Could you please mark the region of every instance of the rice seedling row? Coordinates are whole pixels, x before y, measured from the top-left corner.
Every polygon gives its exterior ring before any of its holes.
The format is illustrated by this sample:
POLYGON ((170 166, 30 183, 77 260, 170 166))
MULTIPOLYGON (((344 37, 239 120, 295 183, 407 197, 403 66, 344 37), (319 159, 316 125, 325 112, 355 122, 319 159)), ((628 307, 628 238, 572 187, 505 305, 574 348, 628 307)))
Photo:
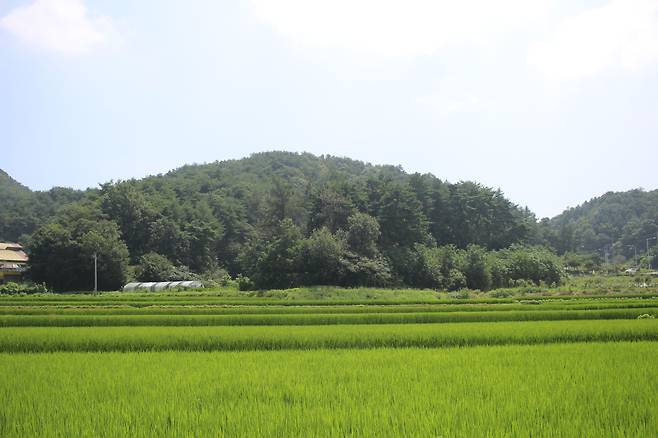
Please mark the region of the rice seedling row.
POLYGON ((658 299, 635 300, 631 299, 615 299, 611 300, 588 300, 584 302, 544 302, 528 304, 473 304, 389 305, 385 306, 379 305, 301 306, 280 306, 276 305, 256 306, 226 305, 152 305, 140 307, 133 307, 129 305, 75 305, 59 306, 55 305, 23 306, 0 306, 0 315, 150 315, 154 314, 167 315, 176 315, 277 314, 319 314, 366 313, 412 313, 510 311, 579 310, 620 309, 637 309, 658 307, 658 299))
POLYGON ((440 323, 474 322, 527 321, 569 320, 631 319, 645 314, 652 315, 658 314, 658 307, 635 309, 567 310, 458 312, 408 313, 300 314, 251 314, 201 315, 89 315, 82 314, 72 315, 0 315, 0 327, 41 326, 59 326, 64 327, 87 326, 205 326, 258 325, 326 325, 349 324, 417 324, 440 323))
POLYGON ((457 346, 554 343, 565 342, 630 341, 658 340, 658 320, 654 319, 630 320, 541 321, 523 322, 414 324, 295 326, 271 326, 137 327, 10 327, 0 328, 0 352, 107 351, 161 351, 168 350, 191 351, 276 350, 286 349, 420 347, 428 348, 457 346))
POLYGON ((89 295, 67 294, 49 294, 42 296, 16 296, 0 297, 0 306, 38 306, 42 305, 65 306, 77 304, 96 305, 130 305, 134 307, 156 305, 222 305, 261 306, 267 305, 290 306, 323 306, 354 305, 380 305, 384 306, 406 304, 493 304, 518 303, 522 301, 559 302, 599 300, 620 299, 649 299, 658 297, 658 293, 649 293, 639 294, 635 293, 595 296, 567 295, 561 296, 544 296, 540 295, 522 296, 511 298, 491 298, 443 299, 438 297, 431 299, 406 299, 402 298, 380 299, 333 299, 329 300, 311 299, 255 298, 235 298, 206 294, 190 295, 186 294, 170 295, 161 295, 156 293, 132 295, 123 295, 119 293, 106 293, 89 295))

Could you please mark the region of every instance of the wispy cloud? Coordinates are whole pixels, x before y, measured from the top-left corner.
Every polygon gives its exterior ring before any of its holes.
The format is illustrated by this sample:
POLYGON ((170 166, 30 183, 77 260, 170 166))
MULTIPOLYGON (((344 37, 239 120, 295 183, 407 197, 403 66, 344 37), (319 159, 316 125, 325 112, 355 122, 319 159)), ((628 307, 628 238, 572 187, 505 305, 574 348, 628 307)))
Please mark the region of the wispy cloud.
POLYGON ((601 72, 614 69, 630 72, 636 72, 647 66, 658 63, 658 0, 614 0, 604 6, 586 11, 574 16, 565 18, 548 38, 530 47, 528 57, 529 64, 550 79, 565 80, 576 80, 586 78, 601 72))
POLYGON ((487 44, 491 37, 529 26, 531 22, 546 11, 546 1, 508 0, 491 1, 487 0, 324 0, 252 0, 252 5, 256 14, 276 30, 300 46, 342 49, 384 56, 405 56, 430 55, 443 48, 454 46, 487 44))
POLYGON ((90 16, 83 0, 36 0, 27 6, 16 8, 0 19, 0 27, 27 45, 36 48, 68 55, 84 55, 108 43, 116 37, 116 31, 111 19, 104 16, 90 16))

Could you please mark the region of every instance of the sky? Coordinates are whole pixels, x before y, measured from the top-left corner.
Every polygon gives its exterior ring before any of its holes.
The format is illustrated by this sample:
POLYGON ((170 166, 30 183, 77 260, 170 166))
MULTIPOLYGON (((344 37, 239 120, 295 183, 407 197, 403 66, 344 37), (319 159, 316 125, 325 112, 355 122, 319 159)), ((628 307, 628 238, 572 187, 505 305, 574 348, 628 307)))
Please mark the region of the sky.
POLYGON ((241 158, 260 151, 281 150, 345 156, 377 164, 402 165, 407 172, 430 173, 450 182, 473 180, 502 191, 516 204, 528 207, 540 217, 549 217, 608 191, 658 188, 658 0, 450 0, 197 0, 193 2, 159 0, 0 0, 0 168, 31 189, 43 190, 55 186, 94 187, 103 182, 163 173, 186 164, 241 158))

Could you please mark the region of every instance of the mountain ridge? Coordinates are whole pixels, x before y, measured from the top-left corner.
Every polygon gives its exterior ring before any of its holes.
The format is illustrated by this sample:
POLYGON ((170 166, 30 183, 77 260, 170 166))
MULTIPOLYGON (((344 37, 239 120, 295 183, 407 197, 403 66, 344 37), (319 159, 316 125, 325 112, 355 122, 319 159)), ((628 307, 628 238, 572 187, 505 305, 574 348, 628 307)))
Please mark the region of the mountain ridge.
MULTIPOLYGON (((512 216, 523 217, 524 226, 531 228, 522 241, 550 246, 560 253, 578 251, 599 251, 604 245, 616 246, 618 252, 628 254, 628 245, 641 246, 642 240, 654 234, 658 190, 648 191, 637 189, 620 192, 610 191, 567 209, 552 218, 538 221, 532 212, 505 198, 503 193, 470 181, 450 183, 431 174, 408 173, 401 166, 372 164, 346 157, 277 151, 253 153, 249 157, 198 164, 187 164, 162 174, 103 183, 100 188, 76 189, 57 187, 42 191, 34 191, 12 178, 5 170, 0 170, 0 238, 7 240, 20 240, 22 236, 29 235, 66 205, 100 196, 105 188, 127 185, 153 199, 163 189, 179 200, 200 198, 214 192, 242 205, 247 222, 256 223, 258 211, 271 195, 272 188, 292 193, 292 205, 283 206, 283 215, 290 214, 301 224, 308 213, 308 205, 310 192, 326 185, 342 196, 350 192, 367 192, 369 184, 378 179, 408 186, 420 203, 418 207, 426 214, 431 232, 439 244, 452 243, 463 246, 474 240, 487 246, 498 247, 515 239, 511 238, 495 243, 474 232, 461 236, 457 235, 459 218, 440 218, 442 225, 436 227, 431 216, 440 207, 463 220, 469 217, 469 206, 465 205, 466 210, 450 209, 440 203, 449 203, 451 191, 470 190, 475 198, 485 192, 499 200, 499 213, 507 209, 512 216), (452 233, 441 228, 453 228, 452 233)), ((379 208, 361 194, 348 199, 351 208, 364 211, 379 208)), ((478 212, 481 221, 473 227, 487 227, 488 206, 478 212)), ((471 195, 463 194, 463 200, 471 195)))
MULTIPOLYGON (((412 175, 419 172, 407 172, 399 165, 373 164, 360 160, 353 159, 345 156, 322 155, 318 156, 305 152, 299 153, 273 150, 273 151, 254 153, 242 158, 223 160, 217 160, 212 162, 184 164, 179 167, 169 170, 165 172, 141 177, 133 177, 123 180, 110 180, 109 183, 131 181, 140 181, 155 178, 174 176, 188 172, 192 169, 214 166, 230 165, 239 162, 256 158, 260 156, 282 153, 302 156, 307 155, 321 159, 336 159, 359 164, 365 169, 381 168, 394 169, 407 174, 412 175)), ((13 185, 21 190, 33 193, 47 193, 51 191, 59 189, 82 193, 97 190, 96 186, 82 189, 65 186, 54 186, 48 189, 42 190, 34 190, 12 177, 8 172, 0 168, 0 200, 3 195, 1 190, 9 185, 13 185)), ((578 211, 582 207, 601 198, 618 194, 624 194, 632 192, 641 192, 650 193, 654 192, 658 189, 652 189, 648 190, 639 187, 633 189, 618 191, 608 191, 584 201, 574 207, 568 206, 560 213, 552 217, 546 217, 551 221, 556 220, 572 211, 578 211)), ((460 180, 459 182, 470 182, 468 181, 460 180)), ((428 174, 434 176, 432 173, 423 173, 428 174)))

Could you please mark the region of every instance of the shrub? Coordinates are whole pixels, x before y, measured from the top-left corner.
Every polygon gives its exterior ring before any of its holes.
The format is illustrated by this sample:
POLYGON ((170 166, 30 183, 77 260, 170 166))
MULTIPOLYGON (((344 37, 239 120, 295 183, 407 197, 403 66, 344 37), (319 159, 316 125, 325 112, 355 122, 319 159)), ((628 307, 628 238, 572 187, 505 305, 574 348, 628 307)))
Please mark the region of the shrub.
POLYGON ((469 245, 464 255, 462 270, 466 278, 466 281, 469 289, 490 290, 492 283, 492 276, 490 267, 487 264, 487 253, 485 249, 475 245, 469 245))
POLYGON ((510 290, 504 289, 498 289, 491 291, 489 294, 490 297, 497 298, 507 298, 513 296, 513 294, 510 290))
POLYGON ((173 264, 165 257, 156 253, 152 252, 144 255, 140 258, 139 266, 137 270, 137 279, 140 281, 170 281, 179 280, 176 277, 176 270, 173 264))
POLYGON ((8 282, 8 283, 0 285, 0 294, 17 294, 21 293, 25 294, 44 293, 48 292, 46 285, 43 283, 22 283, 8 282))
POLYGON ((448 295, 450 298, 459 299, 466 299, 470 298, 470 294, 468 290, 463 289, 457 291, 449 292, 448 295))
POLYGON ((235 281, 237 282, 238 289, 241 291, 250 291, 255 289, 255 285, 253 281, 248 277, 241 274, 238 274, 235 281))

